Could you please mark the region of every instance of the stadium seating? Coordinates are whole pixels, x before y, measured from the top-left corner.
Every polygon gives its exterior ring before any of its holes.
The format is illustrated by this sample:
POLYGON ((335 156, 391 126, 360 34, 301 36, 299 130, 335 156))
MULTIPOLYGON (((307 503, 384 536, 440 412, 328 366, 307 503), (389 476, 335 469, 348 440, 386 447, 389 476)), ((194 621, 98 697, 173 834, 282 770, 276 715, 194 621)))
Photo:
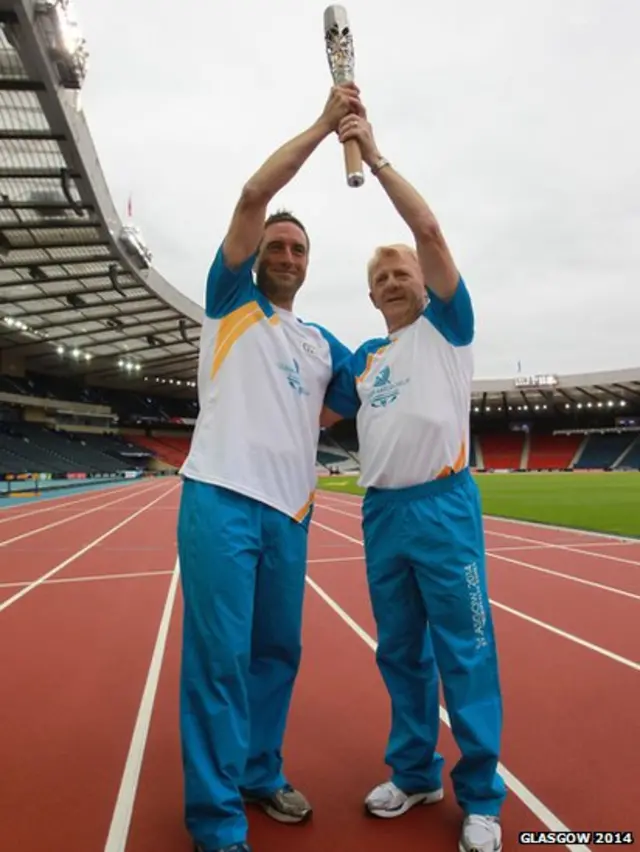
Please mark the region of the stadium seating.
POLYGON ((189 451, 191 440, 191 436, 169 436, 163 435, 156 438, 163 444, 181 454, 183 460, 185 459, 189 451))
POLYGON ((119 439, 104 435, 68 432, 50 429, 38 423, 0 423, 0 474, 15 474, 45 472, 55 475, 76 474, 108 474, 145 469, 146 457, 131 452, 131 447, 119 439))
POLYGON ((321 449, 319 449, 317 453, 317 460, 320 465, 328 467, 338 465, 345 461, 348 458, 344 455, 341 455, 321 449))
POLYGON ((568 469, 573 461, 580 446, 584 440, 584 435, 553 435, 532 433, 530 437, 530 443, 527 467, 528 470, 559 470, 568 469))
POLYGON ((520 469, 525 436, 523 432, 489 433, 481 437, 481 447, 484 469, 492 470, 520 469))
POLYGON ((633 436, 632 434, 633 442, 629 449, 629 451, 620 462, 620 469, 627 468, 640 470, 640 436, 633 436))
POLYGON ((174 468, 179 469, 185 461, 188 451, 190 443, 190 438, 175 437, 169 438, 162 436, 155 436, 131 435, 130 438, 135 444, 152 452, 155 458, 174 468))
POLYGON ((197 415, 197 401, 163 396, 144 395, 125 390, 94 387, 80 384, 75 380, 50 375, 44 376, 30 373, 23 377, 0 375, 0 392, 44 399, 106 405, 118 412, 121 422, 139 419, 145 421, 168 422, 175 419, 185 418, 194 419, 197 415))
POLYGON ((613 466, 626 448, 633 442, 636 437, 634 433, 607 433, 603 434, 591 434, 575 466, 576 469, 607 469, 613 466))
POLYGON ((114 434, 101 434, 83 432, 74 434, 76 440, 82 440, 89 448, 93 448, 117 460, 120 469, 128 469, 132 468, 139 469, 144 469, 152 456, 150 452, 127 440, 125 436, 114 434))

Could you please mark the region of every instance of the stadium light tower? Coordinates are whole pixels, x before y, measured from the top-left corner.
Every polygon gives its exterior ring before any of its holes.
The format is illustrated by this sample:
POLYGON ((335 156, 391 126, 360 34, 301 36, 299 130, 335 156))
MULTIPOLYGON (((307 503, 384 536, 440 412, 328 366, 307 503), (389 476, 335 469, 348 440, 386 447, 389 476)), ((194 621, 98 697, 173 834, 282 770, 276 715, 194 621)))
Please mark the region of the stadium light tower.
POLYGON ((37 21, 49 46, 50 56, 56 68, 61 83, 65 88, 80 89, 86 77, 89 56, 85 40, 81 34, 72 0, 37 0, 35 7, 37 21))

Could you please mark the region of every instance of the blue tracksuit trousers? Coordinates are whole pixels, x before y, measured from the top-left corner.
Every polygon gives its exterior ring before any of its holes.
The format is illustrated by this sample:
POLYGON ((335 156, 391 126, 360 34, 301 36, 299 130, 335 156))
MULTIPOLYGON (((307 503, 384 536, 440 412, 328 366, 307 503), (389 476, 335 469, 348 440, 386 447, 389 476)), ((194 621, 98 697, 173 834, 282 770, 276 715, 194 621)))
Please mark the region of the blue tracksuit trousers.
POLYGON ((436 751, 439 723, 438 676, 439 672, 453 734, 462 756, 451 774, 458 803, 466 813, 498 815, 507 790, 497 770, 502 726, 502 708, 496 646, 486 584, 484 538, 480 496, 468 469, 443 479, 399 490, 368 489, 363 506, 363 528, 369 589, 378 632, 377 662, 392 702, 392 722, 386 757, 395 785, 406 791, 432 790, 441 786, 443 759, 436 751))
POLYGON ((289 706, 301 656, 301 626, 310 512, 301 524, 266 505, 223 488, 187 479, 183 481, 178 527, 178 548, 184 605, 181 673, 180 718, 184 773, 186 826, 195 841, 209 851, 246 840, 247 826, 241 793, 260 795, 271 793, 285 784, 281 752, 289 706))

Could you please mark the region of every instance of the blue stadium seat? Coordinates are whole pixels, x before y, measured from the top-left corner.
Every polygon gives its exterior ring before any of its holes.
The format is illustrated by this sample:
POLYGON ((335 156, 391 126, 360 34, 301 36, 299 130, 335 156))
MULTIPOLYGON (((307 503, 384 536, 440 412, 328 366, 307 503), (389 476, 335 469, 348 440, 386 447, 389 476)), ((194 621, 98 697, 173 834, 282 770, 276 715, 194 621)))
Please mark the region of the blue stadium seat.
POLYGON ((612 433, 608 434, 591 434, 583 451, 574 469, 603 469, 611 467, 620 455, 635 437, 633 433, 612 433))

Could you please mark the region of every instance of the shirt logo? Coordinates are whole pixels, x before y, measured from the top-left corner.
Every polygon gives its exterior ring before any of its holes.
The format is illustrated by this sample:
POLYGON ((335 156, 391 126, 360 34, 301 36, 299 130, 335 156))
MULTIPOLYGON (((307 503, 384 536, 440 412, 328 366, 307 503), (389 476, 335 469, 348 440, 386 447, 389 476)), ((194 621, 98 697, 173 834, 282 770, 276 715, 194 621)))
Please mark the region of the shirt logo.
POLYGON ((287 377, 287 382, 292 389, 300 396, 304 395, 308 396, 309 392, 304 387, 300 374, 300 367, 298 361, 293 358, 292 366, 282 363, 278 364, 279 369, 285 373, 287 377))
POLYGON ((376 376, 373 383, 373 390, 370 392, 368 400, 370 405, 375 408, 384 408, 396 401, 400 394, 400 388, 408 383, 410 379, 404 379, 394 383, 391 378, 391 371, 389 366, 384 366, 376 376))

